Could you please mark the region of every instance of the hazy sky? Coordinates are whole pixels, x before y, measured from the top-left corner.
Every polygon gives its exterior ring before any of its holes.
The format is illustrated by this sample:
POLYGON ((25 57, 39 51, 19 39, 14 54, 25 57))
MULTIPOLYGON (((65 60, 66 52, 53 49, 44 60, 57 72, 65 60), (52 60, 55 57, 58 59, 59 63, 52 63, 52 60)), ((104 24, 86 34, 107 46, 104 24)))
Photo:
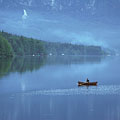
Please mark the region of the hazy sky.
POLYGON ((119 35, 120 30, 119 23, 114 20, 108 18, 106 19, 97 19, 97 17, 93 19, 89 18, 83 18, 79 17, 79 14, 77 17, 72 15, 55 13, 53 14, 45 12, 37 12, 24 9, 20 11, 10 11, 4 10, 6 11, 0 11, 0 29, 8 32, 20 35, 22 35, 39 39, 48 41, 61 42, 67 42, 76 44, 95 45, 100 45, 106 47, 110 47, 119 49, 120 37, 120 33, 119 35))

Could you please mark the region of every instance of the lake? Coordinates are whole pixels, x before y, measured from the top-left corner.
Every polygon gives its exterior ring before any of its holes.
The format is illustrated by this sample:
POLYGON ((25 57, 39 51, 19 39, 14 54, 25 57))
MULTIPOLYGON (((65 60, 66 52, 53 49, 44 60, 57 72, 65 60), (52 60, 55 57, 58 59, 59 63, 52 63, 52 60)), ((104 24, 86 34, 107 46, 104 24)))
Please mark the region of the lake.
POLYGON ((17 57, 9 59, 0 59, 0 120, 120 120, 120 61, 120 57, 110 56, 109 57, 105 56, 49 56, 47 57, 17 57), (88 87, 84 86, 78 87, 77 84, 78 81, 85 81, 87 77, 91 81, 98 81, 98 86, 94 86, 88 87))

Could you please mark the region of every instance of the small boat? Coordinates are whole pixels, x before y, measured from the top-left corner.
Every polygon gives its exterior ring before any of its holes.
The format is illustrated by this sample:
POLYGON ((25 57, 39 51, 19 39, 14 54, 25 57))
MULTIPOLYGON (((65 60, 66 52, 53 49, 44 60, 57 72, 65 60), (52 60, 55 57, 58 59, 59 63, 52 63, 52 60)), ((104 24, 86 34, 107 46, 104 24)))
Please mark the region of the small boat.
POLYGON ((84 86, 82 85, 89 86, 97 86, 97 82, 82 82, 78 81, 78 86, 84 86))

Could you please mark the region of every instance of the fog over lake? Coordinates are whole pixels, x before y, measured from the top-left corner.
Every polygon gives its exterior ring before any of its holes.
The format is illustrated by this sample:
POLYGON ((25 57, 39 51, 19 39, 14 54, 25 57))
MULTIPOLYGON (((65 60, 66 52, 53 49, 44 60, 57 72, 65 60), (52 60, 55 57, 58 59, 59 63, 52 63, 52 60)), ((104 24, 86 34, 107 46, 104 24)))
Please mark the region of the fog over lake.
POLYGON ((0 0, 0 120, 120 120, 120 55, 120 0, 0 0), (78 81, 86 82, 87 78, 88 78, 90 82, 98 82, 97 86, 78 86, 78 81))
POLYGON ((3 120, 27 120, 25 119, 34 120, 56 119, 58 120, 62 119, 63 120, 75 119, 94 120, 101 120, 112 119, 119 120, 120 118, 120 114, 119 116, 120 108, 119 110, 120 105, 119 101, 120 97, 120 82, 119 69, 120 69, 119 65, 120 57, 84 56, 49 56, 47 57, 19 57, 12 59, 4 60, 6 59, 0 59, 0 98, 1 96, 0 103, 0 110, 1 108, 0 118, 3 120), (88 76, 90 81, 98 81, 98 86, 88 87, 84 86, 78 87, 77 84, 78 80, 85 81, 88 76))

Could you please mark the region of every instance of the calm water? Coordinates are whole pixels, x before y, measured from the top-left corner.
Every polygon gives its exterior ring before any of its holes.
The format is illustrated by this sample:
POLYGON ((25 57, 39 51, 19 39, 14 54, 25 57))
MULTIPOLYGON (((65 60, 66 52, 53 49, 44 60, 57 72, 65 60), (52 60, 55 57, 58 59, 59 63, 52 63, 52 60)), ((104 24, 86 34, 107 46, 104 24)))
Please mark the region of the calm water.
POLYGON ((92 57, 86 56, 53 56, 47 57, 42 58, 38 57, 25 57, 27 58, 19 57, 11 59, 0 59, 0 120, 120 120, 120 57, 110 57, 90 56, 92 57), (98 81, 98 86, 90 87, 78 87, 77 84, 78 80, 84 81, 88 77, 90 81, 98 81))

